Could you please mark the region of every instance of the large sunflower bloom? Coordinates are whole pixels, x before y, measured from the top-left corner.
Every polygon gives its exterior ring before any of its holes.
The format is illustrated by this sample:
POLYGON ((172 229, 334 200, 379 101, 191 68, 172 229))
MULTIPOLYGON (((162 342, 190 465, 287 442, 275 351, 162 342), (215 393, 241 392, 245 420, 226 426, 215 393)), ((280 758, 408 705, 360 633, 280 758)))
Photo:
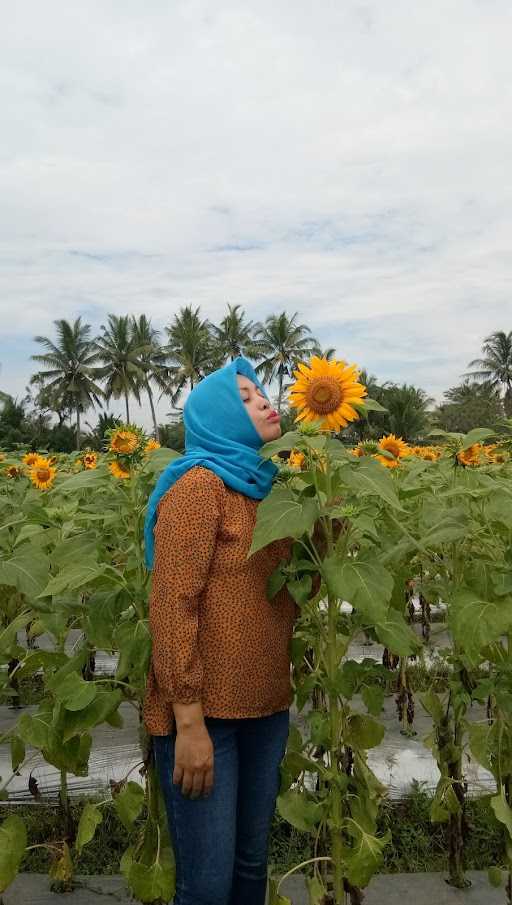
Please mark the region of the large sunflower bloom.
POLYGON ((348 366, 344 361, 328 361, 325 357, 312 356, 309 365, 301 363, 293 373, 297 379, 289 391, 289 400, 292 407, 300 411, 294 421, 320 421, 323 429, 337 431, 360 417, 353 404, 361 403, 368 390, 357 381, 359 371, 355 365, 348 366))
POLYGON ((109 468, 113 476, 119 479, 125 479, 130 477, 130 469, 125 468, 119 461, 115 460, 109 463, 109 468))
POLYGON ((52 485, 54 481, 56 473, 56 468, 51 465, 48 459, 39 457, 38 461, 30 468, 29 476, 31 481, 38 489, 42 490, 49 489, 52 485))
POLYGON ((135 451, 139 443, 139 439, 133 431, 120 429, 112 435, 110 442, 110 451, 124 455, 129 455, 135 451))

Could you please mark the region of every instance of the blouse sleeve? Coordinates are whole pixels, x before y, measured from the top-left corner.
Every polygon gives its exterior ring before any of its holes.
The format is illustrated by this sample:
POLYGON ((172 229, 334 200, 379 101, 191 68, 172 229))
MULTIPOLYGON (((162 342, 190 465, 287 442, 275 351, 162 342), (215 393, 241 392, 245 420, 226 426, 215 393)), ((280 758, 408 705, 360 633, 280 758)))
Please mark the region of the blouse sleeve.
POLYGON ((203 672, 198 646, 198 619, 199 599, 207 581, 221 515, 223 485, 221 479, 207 468, 199 471, 191 469, 176 482, 160 501, 155 529, 155 552, 151 592, 149 602, 149 622, 152 639, 152 665, 162 698, 169 702, 191 703, 201 699, 203 672))

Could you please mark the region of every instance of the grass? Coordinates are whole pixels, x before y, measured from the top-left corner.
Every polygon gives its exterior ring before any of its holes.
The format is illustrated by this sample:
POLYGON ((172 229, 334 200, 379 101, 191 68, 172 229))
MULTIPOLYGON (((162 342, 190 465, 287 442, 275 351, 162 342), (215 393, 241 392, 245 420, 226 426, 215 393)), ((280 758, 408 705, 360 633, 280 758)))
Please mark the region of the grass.
MULTIPOLYGON (((445 825, 431 824, 429 813, 431 797, 417 784, 407 796, 399 801, 386 801, 381 809, 378 827, 379 834, 391 831, 391 843, 386 847, 383 873, 445 871, 447 864, 447 839, 445 825)), ((135 839, 143 818, 139 819, 129 833, 121 823, 110 803, 102 807, 103 819, 93 840, 84 848, 79 856, 74 856, 76 872, 80 874, 119 874, 119 861, 123 852, 135 839)), ((467 827, 465 843, 465 869, 486 869, 504 857, 503 836, 486 799, 469 799, 467 806, 467 827)), ((269 863, 272 874, 282 875, 292 867, 312 856, 312 837, 290 826, 276 814, 273 820, 269 848, 269 863)), ((3 817, 13 813, 22 816, 26 823, 30 845, 59 837, 56 805, 15 805, 4 804, 1 813, 3 817)), ((48 872, 50 858, 47 849, 35 849, 26 855, 21 870, 33 872, 48 872)), ((85 799, 73 801, 73 811, 77 821, 85 799)))

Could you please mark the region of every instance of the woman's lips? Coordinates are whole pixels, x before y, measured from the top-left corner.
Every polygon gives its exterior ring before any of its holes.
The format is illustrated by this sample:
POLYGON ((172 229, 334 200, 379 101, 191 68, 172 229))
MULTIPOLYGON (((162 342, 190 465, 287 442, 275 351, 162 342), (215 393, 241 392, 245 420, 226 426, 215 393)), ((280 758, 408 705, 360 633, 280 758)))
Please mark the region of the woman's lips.
POLYGON ((267 420, 271 421, 280 420, 280 415, 278 412, 274 411, 272 412, 271 412, 267 418, 267 420))

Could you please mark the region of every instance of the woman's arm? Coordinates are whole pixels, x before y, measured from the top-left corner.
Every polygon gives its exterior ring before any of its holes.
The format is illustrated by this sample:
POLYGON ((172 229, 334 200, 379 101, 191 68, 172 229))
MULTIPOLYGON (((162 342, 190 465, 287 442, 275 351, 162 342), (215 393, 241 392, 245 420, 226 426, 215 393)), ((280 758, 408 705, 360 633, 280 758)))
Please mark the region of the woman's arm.
POLYGON ((151 594, 149 604, 149 620, 152 639, 152 660, 154 672, 161 695, 176 708, 177 721, 186 722, 187 711, 178 705, 196 704, 201 701, 203 673, 198 644, 198 615, 199 599, 207 581, 221 515, 222 497, 222 482, 212 471, 204 470, 185 473, 161 500, 155 530, 155 555, 151 594))

